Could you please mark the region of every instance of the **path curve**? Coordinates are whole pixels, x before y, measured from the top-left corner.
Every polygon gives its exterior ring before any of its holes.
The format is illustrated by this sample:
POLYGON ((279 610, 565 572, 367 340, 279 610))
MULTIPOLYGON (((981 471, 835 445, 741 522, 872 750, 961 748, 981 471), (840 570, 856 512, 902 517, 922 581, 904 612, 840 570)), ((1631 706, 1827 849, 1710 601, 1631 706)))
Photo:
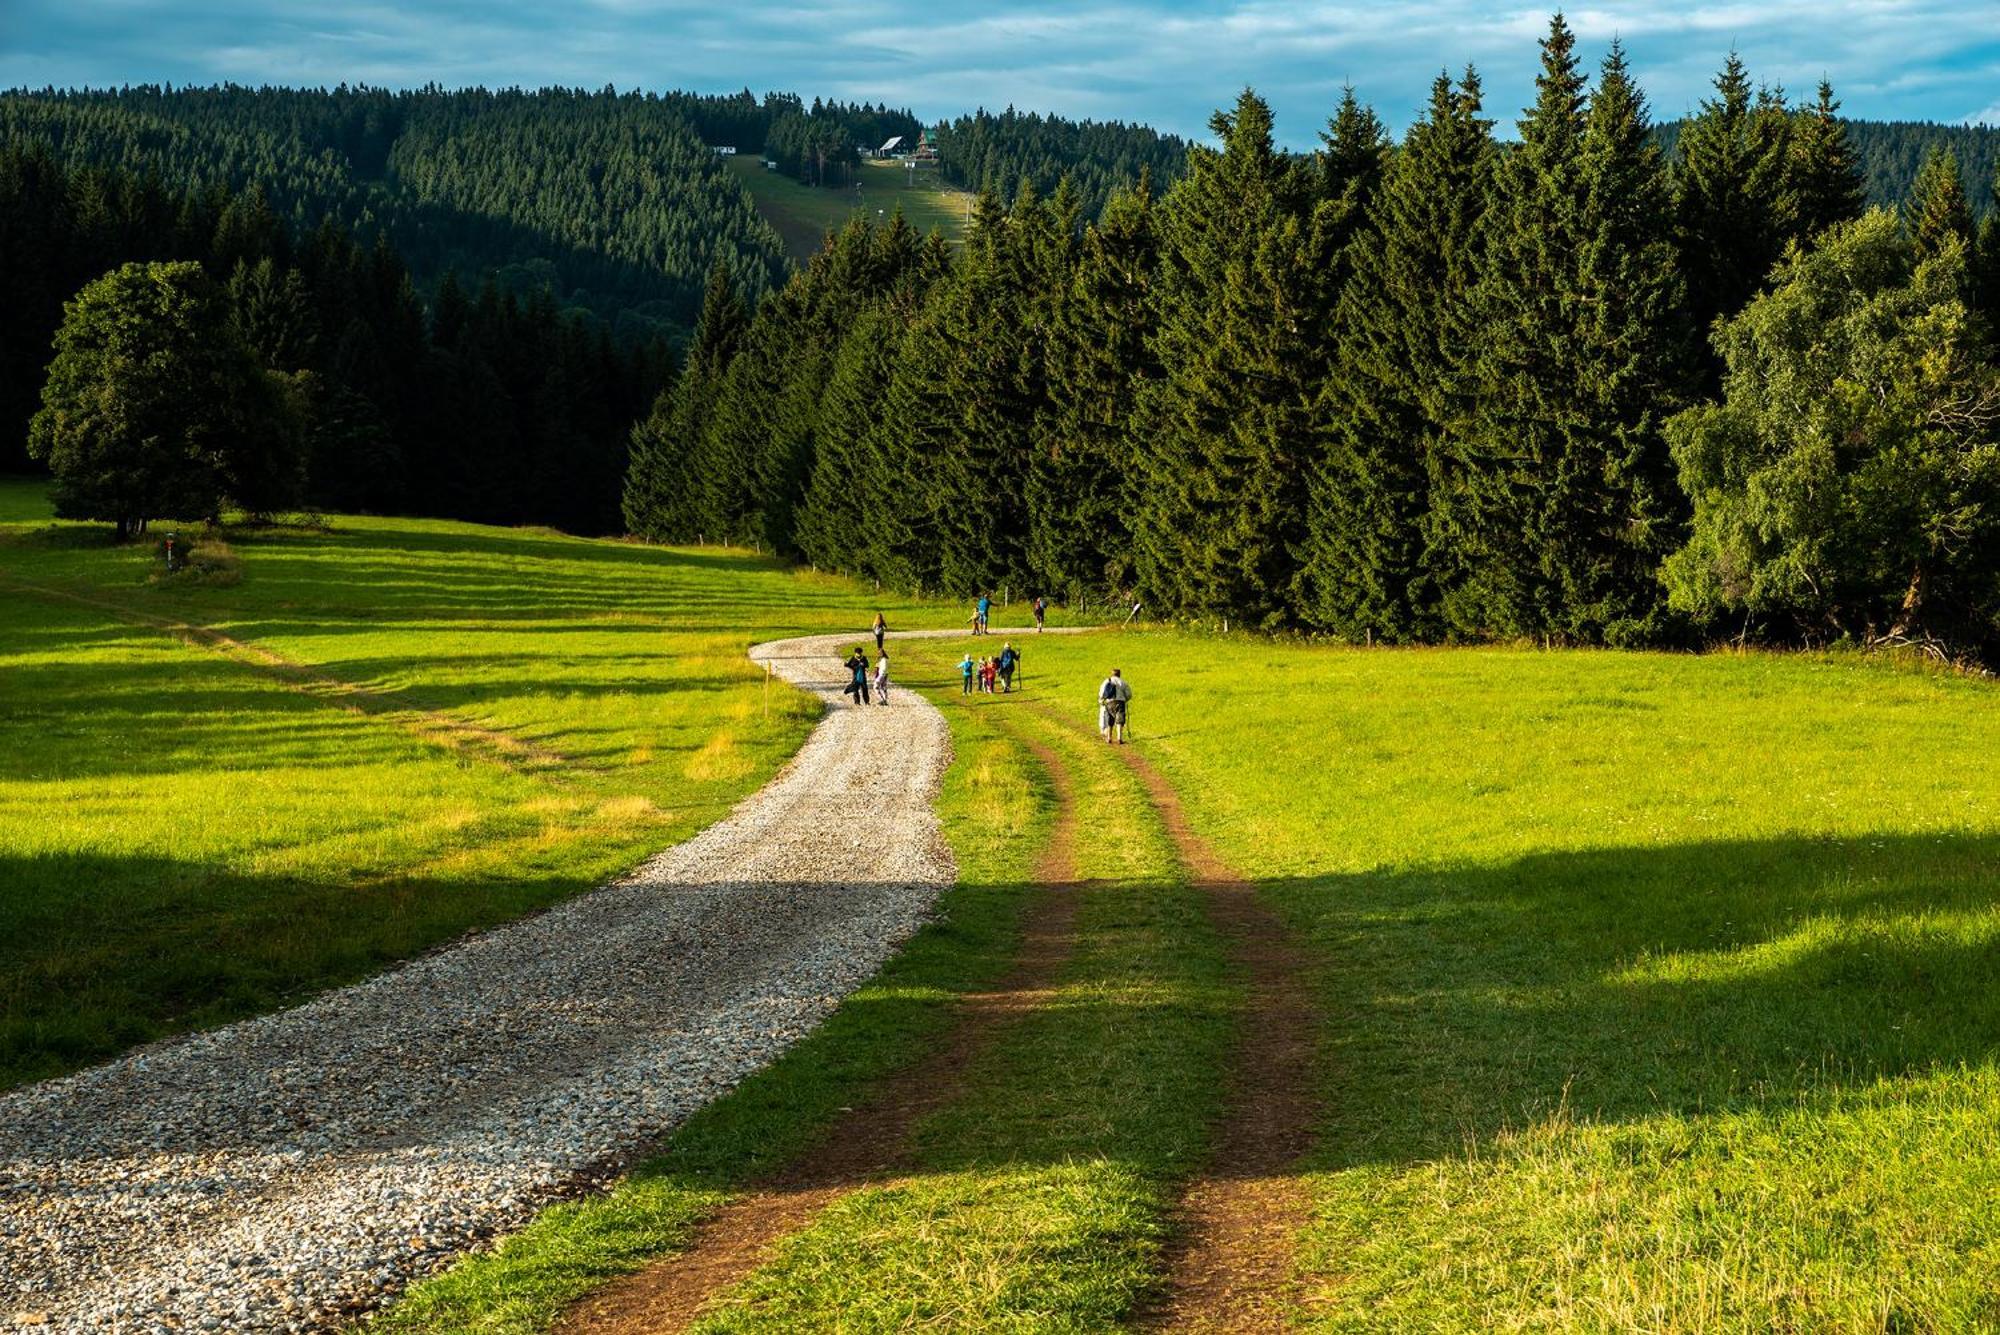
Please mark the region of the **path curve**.
POLYGON ((315 1330, 373 1306, 480 1240, 520 1224, 552 1196, 665 1132, 783 1051, 881 966, 956 876, 932 803, 951 752, 944 718, 915 691, 894 691, 890 708, 841 708, 839 654, 858 641, 852 635, 810 637, 757 645, 750 656, 833 706, 786 768, 723 820, 616 883, 286 1011, 142 1049, 95 1069, 0 1095, 0 1320, 52 1330, 315 1330))

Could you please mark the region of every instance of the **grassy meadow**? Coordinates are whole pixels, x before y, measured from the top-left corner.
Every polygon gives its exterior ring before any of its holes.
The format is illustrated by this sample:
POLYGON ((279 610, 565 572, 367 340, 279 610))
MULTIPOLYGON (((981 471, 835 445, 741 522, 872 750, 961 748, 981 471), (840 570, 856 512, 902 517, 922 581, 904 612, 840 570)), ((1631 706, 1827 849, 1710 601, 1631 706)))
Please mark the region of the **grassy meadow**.
POLYGON ((785 173, 765 169, 757 154, 738 154, 729 162, 751 194, 760 213, 779 233, 794 260, 803 263, 817 251, 826 232, 839 229, 856 211, 879 211, 885 216, 900 208, 910 224, 921 234, 936 229, 955 242, 964 232, 972 194, 944 181, 934 166, 911 171, 899 162, 869 160, 859 167, 859 187, 819 188, 803 185, 785 173))
MULTIPOLYGON (((606 1194, 553 1209, 516 1237, 421 1286, 384 1319, 392 1330, 542 1331, 593 1285, 684 1244, 703 1212, 781 1162, 946 1030, 953 997, 1004 973, 1055 803, 1030 744, 1054 751, 1077 792, 1079 945, 1047 1002, 977 1057, 957 1101, 918 1126, 909 1173, 847 1195, 712 1310, 703 1329, 1111 1329, 1145 1307, 1181 1180, 1203 1151, 1240 994, 1142 790, 1092 737, 1095 683, 1114 665, 1133 681, 1135 742, 1177 786, 1195 826, 1277 906, 1313 959, 1323 1029, 1300 1326, 1320 1331, 1947 1331, 2000 1329, 2000 698, 1992 683, 1852 657, 1359 649, 1141 629, 1023 637, 1023 695, 960 699, 955 664, 967 647, 994 653, 1007 636, 892 645, 899 683, 930 690, 952 723, 957 754, 939 806, 964 876, 940 919, 806 1042, 683 1127, 656 1158, 606 1194)), ((0 1044, 0 1079, 32 1079, 156 1035, 263 1009, 592 885, 717 817, 797 747, 817 706, 761 681, 742 653, 754 639, 867 623, 872 594, 738 553, 672 550, 427 521, 339 518, 329 528, 232 533, 230 578, 158 580, 149 548, 112 548, 94 527, 50 524, 37 488, 0 484, 0 1044)), ((962 611, 888 605, 894 625, 951 625, 962 611)))
MULTIPOLYGON (((2000 1072, 2000 698, 1991 684, 1853 659, 1468 650, 1367 651, 1150 632, 1025 641, 1028 690, 1087 728, 1096 681, 1116 665, 1134 682, 1137 740, 1181 789, 1197 828, 1258 882, 1317 956, 1325 1026, 1305 1326, 1329 1330, 1951 1331, 2000 1328, 2000 1072)), ((903 663, 905 677, 955 692, 957 645, 933 645, 903 663)))
MULTIPOLYGON (((716 819, 787 759, 817 716, 817 704, 764 678, 743 656, 749 643, 800 629, 866 627, 874 599, 851 582, 786 570, 746 553, 672 550, 441 522, 340 517, 328 528, 232 532, 230 579, 161 578, 152 543, 114 548, 102 526, 51 523, 39 486, 0 482, 0 886, 0 1084, 54 1074, 161 1035, 259 1012, 600 883, 716 819), (187 644, 174 625, 210 628, 230 640, 187 644)), ((891 604, 895 624, 913 623, 920 610, 891 604)))

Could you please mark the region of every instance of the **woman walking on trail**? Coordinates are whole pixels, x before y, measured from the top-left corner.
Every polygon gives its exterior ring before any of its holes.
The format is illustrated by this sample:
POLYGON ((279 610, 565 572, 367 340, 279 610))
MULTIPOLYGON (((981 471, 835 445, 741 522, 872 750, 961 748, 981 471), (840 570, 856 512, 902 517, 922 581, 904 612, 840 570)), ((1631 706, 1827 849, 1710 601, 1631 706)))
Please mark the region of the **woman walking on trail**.
POLYGON ((850 674, 850 681, 842 693, 850 696, 858 706, 870 703, 870 693, 867 658, 862 648, 857 645, 844 664, 850 674))
POLYGON ((1125 744, 1126 739, 1128 708, 1132 693, 1130 686, 1123 678, 1119 669, 1114 668, 1099 689, 1099 729, 1107 743, 1125 744))
POLYGON ((883 614, 879 611, 875 615, 872 628, 878 654, 884 653, 884 638, 889 629, 883 614))
POLYGON ((990 614, 991 600, 989 595, 983 592, 978 597, 976 608, 976 633, 983 634, 990 633, 990 614))
POLYGON ((1039 635, 1044 629, 1047 604, 1044 596, 1038 595, 1033 599, 1032 610, 1036 630, 1039 635))
POLYGON ((889 661, 885 651, 880 655, 876 668, 874 682, 877 704, 886 707, 889 703, 889 661))

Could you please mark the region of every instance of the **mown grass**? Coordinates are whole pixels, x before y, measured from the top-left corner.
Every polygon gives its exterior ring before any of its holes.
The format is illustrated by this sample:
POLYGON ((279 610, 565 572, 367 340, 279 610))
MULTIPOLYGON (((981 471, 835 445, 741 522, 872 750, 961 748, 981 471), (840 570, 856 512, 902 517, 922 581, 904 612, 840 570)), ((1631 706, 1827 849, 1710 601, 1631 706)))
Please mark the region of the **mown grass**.
MULTIPOLYGON (((1029 688, 1083 723, 1098 679, 1115 664, 1134 681, 1137 742, 1176 780, 1198 829, 1262 885, 1321 963, 1324 1119, 1311 1174, 1317 1217, 1304 1240, 1311 1326, 1331 1330, 1951 1331, 2000 1328, 2000 1219, 1990 1207, 2000 1180, 2000 716, 1991 684, 1848 658, 1342 649, 1150 633, 1026 641, 1029 688)), ((902 664, 905 681, 948 680, 955 654, 914 645, 902 664)))
POLYGON ((935 166, 911 171, 900 163, 869 161, 859 167, 859 187, 821 188, 803 185, 785 173, 764 169, 757 154, 738 155, 729 162, 750 192, 760 212, 780 234, 793 258, 802 264, 817 251, 826 232, 839 229, 858 211, 880 222, 900 208, 910 225, 922 234, 936 229, 955 242, 964 234, 971 194, 942 180, 935 166))
POLYGON ((952 997, 990 983, 1005 970, 1020 941, 1020 915, 1036 849, 1047 835, 1049 808, 1047 782, 1018 743, 962 714, 953 719, 955 755, 939 801, 940 818, 963 874, 936 920, 917 935, 875 979, 846 999, 826 1023, 767 1068, 689 1120, 656 1156, 605 1194, 553 1207, 490 1252, 475 1254, 412 1290, 376 1322, 377 1329, 414 1332, 537 1332, 547 1330, 566 1307, 605 1281, 685 1245, 700 1219, 729 1196, 792 1159, 874 1083, 916 1060, 950 1026, 952 997))
POLYGON ((1135 776, 1104 754, 1011 700, 981 696, 968 707, 946 706, 959 719, 991 716, 1056 748, 1078 783, 1078 893, 1077 950, 1051 994, 973 1062, 964 1096, 920 1127, 915 1169, 903 1179, 844 1196, 697 1325, 696 1330, 1105 1330, 1119 1327, 1156 1284, 1167 1217, 1179 1185, 1205 1148, 1240 993, 1226 974, 1220 947, 1135 776))
MULTIPOLYGON (((598 884, 717 818, 791 754, 818 713, 810 699, 766 680, 743 656, 751 641, 813 628, 865 627, 875 600, 850 582, 787 571, 744 552, 670 550, 440 522, 342 517, 328 530, 245 530, 228 535, 242 575, 232 587, 157 581, 153 543, 113 547, 103 527, 50 523, 39 486, 0 484, 0 795, 0 1085, 60 1072, 148 1039, 258 1012, 598 884), (159 622, 216 627, 248 648, 192 647, 159 628, 159 622)), ((922 623, 925 608, 890 606, 896 624, 922 623)))

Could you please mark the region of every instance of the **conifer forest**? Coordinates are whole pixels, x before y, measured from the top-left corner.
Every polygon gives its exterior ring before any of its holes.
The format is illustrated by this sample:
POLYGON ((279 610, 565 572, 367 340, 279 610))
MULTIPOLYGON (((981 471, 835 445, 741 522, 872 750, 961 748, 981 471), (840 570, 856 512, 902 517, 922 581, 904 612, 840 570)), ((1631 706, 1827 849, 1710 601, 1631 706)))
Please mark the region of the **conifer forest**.
POLYGON ((1532 106, 1489 107, 1476 70, 1441 75, 1400 139, 1351 89, 1307 152, 1282 149, 1267 103, 1248 89, 1192 144, 1140 125, 983 110, 926 128, 910 111, 767 94, 144 87, 0 94, 0 246, 6 254, 0 412, 15 430, 0 467, 57 467, 59 499, 87 510, 117 464, 63 447, 64 399, 88 381, 92 320, 169 289, 191 346, 222 338, 259 385, 259 426, 215 425, 240 443, 208 471, 210 503, 430 514, 757 548, 911 592, 1037 591, 1070 603, 1137 602, 1153 616, 1390 643, 1514 639, 1573 644, 1909 642, 1941 656, 1992 658, 2000 636, 2000 388, 1990 316, 2000 303, 1999 130, 1847 121, 1831 86, 1800 97, 1764 85, 1732 54, 1694 116, 1657 124, 1619 46, 1586 53, 1559 16, 1545 33, 1532 106), (962 239, 920 234, 900 216, 856 217, 797 270, 716 147, 755 154, 805 184, 843 189, 873 145, 929 131, 943 178, 979 192, 962 239), (112 281, 122 266, 192 262, 164 287, 112 281))

